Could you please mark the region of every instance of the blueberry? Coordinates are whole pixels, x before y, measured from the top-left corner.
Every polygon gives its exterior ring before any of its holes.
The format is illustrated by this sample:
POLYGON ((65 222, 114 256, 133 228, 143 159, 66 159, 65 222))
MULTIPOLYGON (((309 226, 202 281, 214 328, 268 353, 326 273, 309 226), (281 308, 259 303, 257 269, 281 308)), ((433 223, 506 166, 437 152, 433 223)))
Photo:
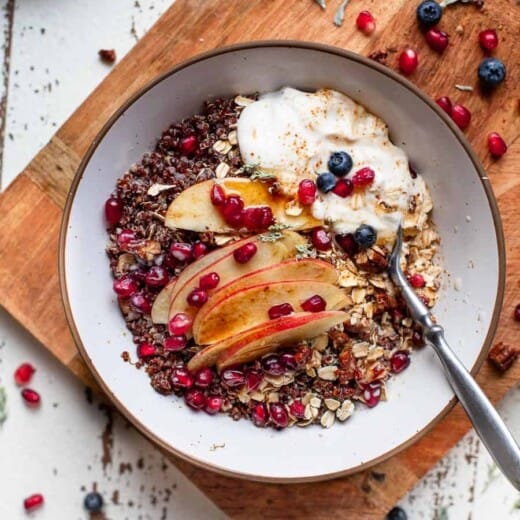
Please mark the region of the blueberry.
POLYGON ((384 520, 407 520, 407 515, 405 511, 400 507, 396 506, 386 515, 386 519, 384 520))
POLYGON ((336 185, 336 177, 331 173, 327 172, 318 175, 316 183, 318 188, 321 192, 326 193, 330 192, 336 185))
POLYGON ((375 244, 377 238, 377 234, 373 227, 365 224, 361 224, 356 230, 354 234, 354 240, 359 246, 363 248, 368 248, 375 244))
POLYGON ((429 28, 437 24, 440 20, 442 16, 442 8, 436 1, 432 0, 425 0, 417 7, 416 14, 417 18, 422 27, 429 28))
POLYGON ((102 510, 103 504, 103 499, 101 495, 97 492, 89 492, 84 499, 84 507, 89 511, 94 512, 98 512, 102 510))
POLYGON ((489 57, 482 60, 478 68, 478 78, 485 87, 496 87, 506 78, 506 68, 502 61, 493 57, 489 57))
POLYGON ((328 170, 336 176, 341 177, 347 175, 352 168, 353 162, 351 156, 347 152, 341 151, 332 153, 329 159, 328 164, 328 170))

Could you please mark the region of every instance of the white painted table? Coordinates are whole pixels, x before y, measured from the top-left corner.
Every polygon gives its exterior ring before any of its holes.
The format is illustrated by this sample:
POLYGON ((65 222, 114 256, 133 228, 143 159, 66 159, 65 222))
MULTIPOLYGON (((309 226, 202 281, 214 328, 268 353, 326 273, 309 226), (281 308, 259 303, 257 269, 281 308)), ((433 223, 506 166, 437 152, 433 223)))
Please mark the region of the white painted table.
MULTIPOLYGON (((113 420, 112 462, 104 466, 102 437, 109 422, 106 412, 86 399, 84 388, 4 312, 0 310, 0 385, 7 387, 9 416, 0 431, 0 520, 26 518, 22 504, 24 497, 36 492, 45 494, 46 505, 32 516, 41 520, 81 519, 89 518, 82 505, 84 494, 96 483, 105 500, 105 512, 109 519, 193 519, 224 518, 223 514, 148 442, 115 413, 113 420), (26 409, 12 378, 15 368, 25 360, 38 368, 31 386, 41 392, 43 403, 39 410, 26 409)), ((11 181, 111 69, 97 58, 100 48, 115 48, 120 59, 172 2, 168 0, 0 0, 3 12, 10 12, 14 3, 14 16, 2 18, 7 55, 0 84, 0 98, 7 96, 2 165, 2 188, 11 181)), ((498 473, 478 439, 470 432, 400 503, 410 518, 467 519, 478 520, 520 518, 520 509, 514 507, 520 496, 498 473)), ((520 392, 517 388, 507 396, 500 408, 516 436, 520 438, 520 392)))

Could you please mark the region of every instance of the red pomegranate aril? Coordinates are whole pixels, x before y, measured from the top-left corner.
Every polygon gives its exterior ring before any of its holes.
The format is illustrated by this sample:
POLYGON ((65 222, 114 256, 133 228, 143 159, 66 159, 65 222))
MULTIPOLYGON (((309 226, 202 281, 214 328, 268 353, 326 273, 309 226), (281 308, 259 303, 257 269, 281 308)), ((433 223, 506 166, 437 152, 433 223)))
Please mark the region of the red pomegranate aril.
POLYGON ((153 344, 147 343, 143 343, 137 346, 137 353, 138 357, 142 359, 150 357, 156 354, 157 351, 155 346, 153 344))
POLYGON ((520 304, 517 304, 514 310, 514 318, 516 321, 520 321, 520 304))
POLYGON ((187 390, 184 395, 184 399, 187 405, 192 409, 199 410, 205 407, 206 403, 206 398, 203 392, 197 389, 192 388, 187 390))
POLYGON ((226 200, 226 196, 223 188, 219 185, 215 183, 212 187, 210 194, 211 201, 213 205, 218 207, 223 206, 226 200))
POLYGON ((424 278, 421 274, 415 273, 417 274, 414 274, 409 277, 409 281, 410 285, 414 288, 421 288, 425 286, 425 282, 424 278))
POLYGON ((364 167, 358 171, 353 175, 351 180, 354 187, 360 188, 369 186, 373 183, 375 176, 375 171, 368 167, 364 167))
POLYGON ((123 202, 118 198, 114 197, 110 197, 105 203, 105 214, 106 220, 109 226, 112 227, 116 226, 120 221, 123 215, 123 202))
POLYGON ((248 262, 257 252, 257 246, 252 242, 250 242, 245 244, 236 250, 234 251, 233 255, 235 260, 239 263, 244 264, 248 262))
POLYGON ((417 68, 418 64, 418 57, 416 52, 412 49, 407 48, 401 53, 399 57, 399 69, 403 74, 407 76, 412 74, 417 68))
POLYGON ((152 266, 146 274, 145 277, 145 282, 148 286, 153 287, 162 287, 166 285, 169 281, 169 277, 167 271, 163 267, 159 266, 152 266))
POLYGON ((198 241, 193 244, 192 253, 193 258, 196 260, 207 254, 208 250, 208 249, 207 245, 199 241, 198 241))
POLYGON ((117 279, 113 281, 113 289, 115 293, 119 296, 123 298, 128 298, 137 292, 139 288, 138 284, 134 278, 128 275, 124 275, 117 279))
POLYGON ((24 499, 24 509, 29 512, 34 510, 40 507, 44 504, 44 498, 42 494, 34 494, 24 499))
POLYGON ((286 352, 280 355, 280 361, 283 367, 287 370, 294 370, 298 367, 298 363, 294 354, 287 352, 286 352))
POLYGON ((236 195, 231 195, 226 198, 224 203, 221 207, 221 212, 222 216, 227 224, 235 228, 240 228, 243 223, 243 215, 244 203, 240 196, 236 195))
POLYGON ((301 305, 302 309, 306 312, 320 312, 326 310, 326 302, 320 295, 315 295, 304 301, 301 305))
POLYGON ((270 375, 274 376, 278 376, 284 374, 285 369, 278 355, 270 355, 265 357, 261 361, 261 365, 264 372, 270 375))
POLYGON ((205 412, 211 415, 213 415, 217 413, 221 410, 223 402, 223 398, 222 397, 214 396, 208 396, 206 399, 206 403, 204 409, 205 412))
POLYGON ((281 317, 286 316, 294 312, 292 305, 288 303, 284 303, 277 305, 273 306, 268 310, 268 314, 270 319, 276 319, 281 317))
POLYGON ((138 312, 145 314, 150 314, 152 306, 150 301, 147 296, 140 292, 132 294, 129 300, 131 307, 138 312))
POLYGON ((376 26, 375 24, 375 20, 372 14, 368 11, 364 10, 359 13, 356 19, 356 25, 358 29, 366 35, 371 35, 374 31, 376 26))
POLYGON ((507 150, 507 145, 502 137, 496 132, 491 132, 488 136, 488 147, 489 151, 494 158, 499 158, 505 154, 507 150))
POLYGON ((246 371, 245 375, 246 387, 249 392, 256 390, 259 386, 263 379, 263 374, 259 371, 254 369, 250 369, 246 371))
POLYGON ((269 407, 269 412, 271 419, 275 426, 280 428, 284 428, 288 426, 289 418, 287 411, 284 405, 280 403, 271 403, 269 407))
POLYGON ((410 358, 408 352, 404 351, 396 351, 392 356, 390 362, 391 368, 393 373, 400 373, 408 367, 410 363, 410 358))
POLYGON ((181 367, 173 369, 170 378, 171 384, 175 387, 188 389, 192 387, 194 382, 193 377, 187 369, 181 367))
POLYGON ((213 372, 209 367, 205 367, 195 374, 194 379, 194 385, 200 388, 205 388, 209 387, 212 382, 214 377, 213 372))
POLYGON ((199 308, 203 306, 207 302, 208 298, 207 292, 201 289, 197 288, 192 290, 187 297, 187 301, 189 305, 199 308))
POLYGON ((364 388, 362 394, 366 405, 370 408, 375 407, 379 402, 381 395, 381 385, 378 381, 367 384, 364 388))
POLYGON ((269 228, 274 222, 274 217, 271 208, 267 206, 262 206, 260 207, 252 207, 244 209, 242 214, 243 220, 243 225, 249 232, 262 232, 269 228))
POLYGON ((415 330, 412 335, 412 342, 414 346, 419 347, 424 346, 424 339, 422 333, 416 330, 415 330))
POLYGON ((183 350, 187 344, 187 337, 183 334, 179 335, 174 335, 166 337, 164 341, 163 346, 166 351, 175 352, 183 350))
POLYGON ((171 244, 169 251, 171 256, 172 256, 177 260, 181 262, 185 262, 191 259, 193 253, 192 249, 192 245, 187 243, 176 242, 171 244))
POLYGON ((116 239, 118 245, 121 249, 125 249, 129 244, 131 242, 136 239, 136 234, 133 230, 129 229, 123 229, 117 234, 116 239))
POLYGON ((313 245, 317 250, 322 251, 326 251, 332 248, 332 238, 330 234, 323 228, 320 227, 313 229, 311 236, 311 241, 313 245))
POLYGON ((14 371, 14 378, 15 382, 18 386, 22 386, 29 383, 36 369, 29 363, 23 363, 14 371))
POLYGON ((497 48, 499 42, 497 32, 493 29, 488 29, 480 32, 478 37, 480 45, 484 51, 490 52, 497 48))
POLYGON ((313 181, 308 179, 305 179, 300 182, 298 189, 298 199, 301 205, 307 206, 313 204, 315 200, 317 191, 316 185, 313 181))
POLYGON ((244 385, 245 381, 245 375, 242 371, 234 369, 226 369, 221 374, 221 379, 224 384, 230 388, 234 388, 239 387, 244 385))
POLYGON ((289 406, 289 411, 292 416, 297 419, 304 419, 305 417, 305 406, 302 402, 301 400, 294 400, 289 406))
POLYGON ((447 47, 449 42, 449 37, 447 33, 436 28, 431 28, 426 32, 425 37, 428 44, 431 48, 437 52, 442 54, 447 47))
POLYGON ((471 114, 467 108, 462 105, 458 104, 454 104, 452 108, 451 115, 452 119, 461 130, 466 129, 469 125, 471 121, 471 114))
POLYGON ((40 404, 41 398, 39 394, 39 393, 34 390, 27 388, 26 388, 21 391, 21 395, 27 405, 32 406, 36 406, 40 404))
POLYGON ((180 152, 184 155, 193 155, 196 151, 198 147, 198 141, 196 137, 192 135, 193 136, 188 136, 181 139, 179 144, 179 148, 180 152))
POLYGON ((207 291, 213 289, 217 287, 220 281, 220 278, 217 272, 210 272, 200 278, 199 283, 199 287, 203 290, 207 291))
POLYGON ((335 236, 335 239, 338 244, 343 250, 346 253, 351 256, 357 253, 359 248, 358 244, 356 242, 352 233, 348 233, 346 234, 339 234, 335 236))
POLYGON ((171 335, 182 335, 187 333, 190 329, 193 321, 191 316, 189 314, 181 312, 176 314, 169 320, 168 325, 168 329, 171 335))
POLYGON ((342 198, 345 198, 349 196, 353 193, 354 187, 352 181, 349 179, 339 179, 336 184, 332 191, 333 193, 342 198))
POLYGON ((269 420, 269 416, 268 411, 266 405, 262 403, 259 403, 254 406, 251 416, 251 419, 254 425, 258 427, 262 427, 266 425, 269 420))
POLYGON ((449 97, 445 96, 440 96, 436 101, 437 105, 443 109, 447 114, 451 116, 452 112, 452 103, 449 97))

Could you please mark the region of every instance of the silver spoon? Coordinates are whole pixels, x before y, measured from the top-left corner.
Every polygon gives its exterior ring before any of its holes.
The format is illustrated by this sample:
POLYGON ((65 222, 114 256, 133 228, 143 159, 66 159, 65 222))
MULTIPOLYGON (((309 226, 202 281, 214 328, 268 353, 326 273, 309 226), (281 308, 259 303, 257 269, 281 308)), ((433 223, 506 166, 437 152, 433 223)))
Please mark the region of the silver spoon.
POLYGON ((417 296, 404 275, 400 266, 400 259, 402 244, 402 229, 399 225, 396 242, 389 260, 389 273, 395 285, 399 288, 413 319, 423 327, 424 338, 433 348, 440 359, 449 383, 470 418, 477 433, 500 469, 516 489, 520 489, 520 449, 496 410, 445 340, 443 328, 434 322, 428 309, 417 296))

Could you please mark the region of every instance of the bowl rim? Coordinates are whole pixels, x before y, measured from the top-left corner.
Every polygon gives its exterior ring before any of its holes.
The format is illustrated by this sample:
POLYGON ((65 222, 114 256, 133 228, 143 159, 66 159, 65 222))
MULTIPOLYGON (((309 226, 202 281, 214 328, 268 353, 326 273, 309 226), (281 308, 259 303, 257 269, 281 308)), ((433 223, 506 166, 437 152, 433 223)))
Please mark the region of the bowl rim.
POLYGON ((101 388, 124 417, 146 437, 166 452, 193 464, 198 467, 230 477, 269 483, 297 483, 322 481, 360 472, 386 460, 412 445, 432 429, 452 410, 458 400, 455 395, 438 414, 425 426, 404 442, 380 455, 349 469, 307 477, 267 477, 230 470, 186 454, 159 438, 138 418, 130 412, 112 392, 96 369, 80 337, 72 312, 68 294, 65 269, 65 247, 71 210, 75 195, 86 168, 100 143, 117 120, 140 98, 156 85, 172 75, 192 65, 210 58, 237 51, 259 48, 294 48, 324 52, 354 61, 369 67, 399 83, 418 97, 443 120, 464 149, 475 167, 487 198, 492 215, 498 248, 498 283, 495 303, 489 328, 480 353, 470 372, 474 377, 479 370, 491 346, 498 324, 504 296, 506 264, 504 233, 498 206, 490 181, 484 168, 468 140, 447 114, 421 89, 396 72, 368 58, 348 50, 330 45, 308 41, 290 40, 254 40, 220 47, 196 55, 177 64, 148 82, 125 101, 108 119, 87 149, 73 178, 64 208, 60 230, 58 258, 59 279, 62 303, 71 334, 83 360, 101 388))

